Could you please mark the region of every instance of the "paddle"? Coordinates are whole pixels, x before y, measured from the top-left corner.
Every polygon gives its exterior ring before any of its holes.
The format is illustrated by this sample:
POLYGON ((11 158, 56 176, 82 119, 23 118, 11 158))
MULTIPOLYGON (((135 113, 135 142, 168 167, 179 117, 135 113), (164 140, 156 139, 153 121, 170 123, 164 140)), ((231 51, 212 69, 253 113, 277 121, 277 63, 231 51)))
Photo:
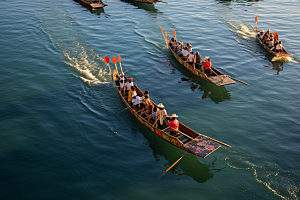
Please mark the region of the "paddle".
POLYGON ((112 75, 110 66, 109 65, 109 59, 106 55, 104 60, 107 65, 108 65, 110 72, 111 76, 112 75))
POLYGON ((165 30, 165 36, 167 40, 168 35, 166 31, 165 30))
POLYGON ((175 38, 176 41, 176 31, 175 30, 173 31, 175 38))
POLYGON ((257 32, 258 30, 257 24, 258 18, 256 15, 255 19, 256 23, 256 27, 253 29, 256 29, 257 32))
POLYGON ((228 75, 225 76, 228 76, 230 78, 242 83, 246 85, 251 86, 249 84, 239 80, 228 75))
POLYGON ((167 45, 167 42, 164 34, 161 26, 160 25, 160 29, 163 35, 164 39, 167 45))
POLYGON ((121 58, 119 54, 118 55, 118 59, 122 73, 124 73, 122 69, 121 60, 121 58))
POLYGON ((118 71, 117 68, 117 64, 116 66, 117 60, 118 59, 114 56, 113 55, 112 61, 115 65, 117 71, 118 71))
POLYGON ((176 164, 189 152, 185 152, 179 159, 170 166, 167 170, 162 173, 159 177, 160 178, 168 171, 176 164))

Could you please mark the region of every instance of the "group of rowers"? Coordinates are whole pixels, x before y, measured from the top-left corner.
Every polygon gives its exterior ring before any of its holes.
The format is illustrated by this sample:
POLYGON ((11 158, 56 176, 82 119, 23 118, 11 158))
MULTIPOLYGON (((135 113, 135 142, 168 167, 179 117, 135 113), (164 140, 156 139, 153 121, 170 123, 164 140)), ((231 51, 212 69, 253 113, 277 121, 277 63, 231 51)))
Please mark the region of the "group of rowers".
POLYGON ((179 136, 179 121, 175 118, 179 117, 175 114, 172 114, 172 116, 168 116, 163 104, 161 103, 156 106, 150 99, 149 92, 147 89, 142 96, 139 96, 136 90, 136 87, 133 82, 132 78, 125 79, 124 73, 120 73, 115 80, 117 86, 121 92, 122 96, 126 99, 128 103, 138 114, 144 118, 148 118, 148 122, 152 120, 154 127, 159 120, 157 127, 162 130, 170 126, 170 135, 175 136, 179 136))
POLYGON ((270 33, 270 29, 269 28, 265 34, 263 30, 261 30, 258 34, 258 36, 262 43, 268 47, 271 51, 278 52, 283 52, 284 50, 282 43, 282 41, 279 41, 279 39, 278 34, 274 34, 270 33))
POLYGON ((210 61, 209 56, 205 57, 205 61, 204 63, 198 51, 195 55, 194 52, 192 50, 192 46, 188 42, 186 47, 184 47, 183 42, 178 41, 176 39, 172 38, 169 41, 169 45, 172 49, 180 58, 191 66, 207 74, 212 74, 211 62, 210 61))

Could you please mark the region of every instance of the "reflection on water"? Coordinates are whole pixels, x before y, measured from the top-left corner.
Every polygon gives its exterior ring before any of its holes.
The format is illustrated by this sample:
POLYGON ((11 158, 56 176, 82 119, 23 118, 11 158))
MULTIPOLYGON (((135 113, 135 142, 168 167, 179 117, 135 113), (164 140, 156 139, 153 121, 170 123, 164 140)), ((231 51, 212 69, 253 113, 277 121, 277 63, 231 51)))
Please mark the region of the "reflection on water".
MULTIPOLYGON (((291 59, 292 58, 281 57, 277 57, 269 53, 268 54, 267 52, 266 57, 272 64, 272 69, 277 71, 276 74, 272 74, 275 75, 279 75, 279 72, 282 71, 283 71, 283 64, 284 64, 288 63, 291 59)), ((267 66, 264 67, 271 67, 271 65, 267 66)))
MULTIPOLYGON (((215 173, 221 171, 223 169, 218 169, 214 166, 217 159, 214 160, 211 164, 207 165, 201 163, 197 158, 197 156, 188 153, 185 157, 172 168, 168 173, 176 174, 178 176, 177 180, 180 180, 180 176, 185 175, 192 177, 196 182, 203 183, 210 179, 214 177, 215 173)), ((156 135, 141 125, 140 123, 136 122, 145 138, 149 141, 149 146, 153 151, 153 155, 156 161, 162 162, 161 157, 162 155, 167 161, 167 163, 163 163, 164 167, 162 172, 174 163, 184 152, 184 151, 172 145, 160 138, 156 135)), ((158 173, 157 177, 160 175, 158 173)))
POLYGON ((138 2, 131 0, 121 0, 121 1, 129 3, 134 6, 138 8, 136 9, 143 9, 151 13, 163 13, 161 12, 157 9, 155 8, 154 4, 149 4, 138 2))
POLYGON ((227 5, 231 5, 231 2, 238 3, 239 5, 243 5, 243 4, 247 6, 251 6, 252 4, 252 2, 264 1, 262 0, 215 0, 219 3, 221 3, 227 5))
POLYGON ((210 83, 195 76, 192 78, 186 78, 184 77, 180 79, 183 81, 188 81, 186 82, 190 83, 190 89, 195 93, 198 89, 198 91, 203 92, 202 99, 208 99, 208 98, 215 102, 217 104, 220 102, 227 100, 228 100, 232 97, 231 96, 229 92, 225 87, 226 86, 217 86, 210 83))

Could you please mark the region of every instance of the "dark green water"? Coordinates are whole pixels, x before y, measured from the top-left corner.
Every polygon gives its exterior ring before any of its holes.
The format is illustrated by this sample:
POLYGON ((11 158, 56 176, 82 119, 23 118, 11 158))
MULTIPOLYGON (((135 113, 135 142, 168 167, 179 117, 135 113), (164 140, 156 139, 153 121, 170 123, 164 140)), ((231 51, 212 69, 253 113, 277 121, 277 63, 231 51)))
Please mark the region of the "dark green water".
POLYGON ((206 1, 171 1, 149 5, 118 1, 104 1, 108 6, 97 11, 86 8, 73 0, 19 1, 13 2, 5 0, 0 5, 0 84, 0 196, 0 200, 41 199, 179 199, 299 199, 300 171, 299 74, 300 42, 299 38, 300 24, 299 1, 206 1), (184 152, 154 135, 136 121, 125 108, 110 80, 109 71, 103 60, 105 55, 111 57, 120 54, 122 58, 122 65, 141 90, 149 89, 152 101, 164 104, 169 114, 176 113, 181 121, 194 130, 231 145, 231 149, 223 147, 204 159, 188 154, 169 172, 159 179, 159 175, 181 156, 184 152), (250 87, 239 83, 223 87, 217 87, 196 77, 179 64, 166 47, 159 26, 171 35, 175 28, 178 40, 192 43, 194 51, 199 51, 202 56, 210 56, 213 66, 224 73, 249 83, 250 87), (295 57, 290 60, 274 60, 254 39, 255 15, 259 17, 258 28, 277 32, 285 47, 295 57))

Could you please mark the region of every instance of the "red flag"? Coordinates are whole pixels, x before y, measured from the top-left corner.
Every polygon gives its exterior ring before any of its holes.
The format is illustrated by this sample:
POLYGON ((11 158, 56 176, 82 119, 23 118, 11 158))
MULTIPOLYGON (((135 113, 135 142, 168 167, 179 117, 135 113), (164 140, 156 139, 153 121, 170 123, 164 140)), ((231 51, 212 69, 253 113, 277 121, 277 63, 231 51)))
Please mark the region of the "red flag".
POLYGON ((115 65, 117 62, 117 58, 114 56, 113 55, 112 61, 115 65))
POLYGON ((104 61, 108 64, 110 60, 109 59, 106 55, 104 61))
POLYGON ((256 15, 255 19, 256 23, 258 21, 258 17, 256 15))

